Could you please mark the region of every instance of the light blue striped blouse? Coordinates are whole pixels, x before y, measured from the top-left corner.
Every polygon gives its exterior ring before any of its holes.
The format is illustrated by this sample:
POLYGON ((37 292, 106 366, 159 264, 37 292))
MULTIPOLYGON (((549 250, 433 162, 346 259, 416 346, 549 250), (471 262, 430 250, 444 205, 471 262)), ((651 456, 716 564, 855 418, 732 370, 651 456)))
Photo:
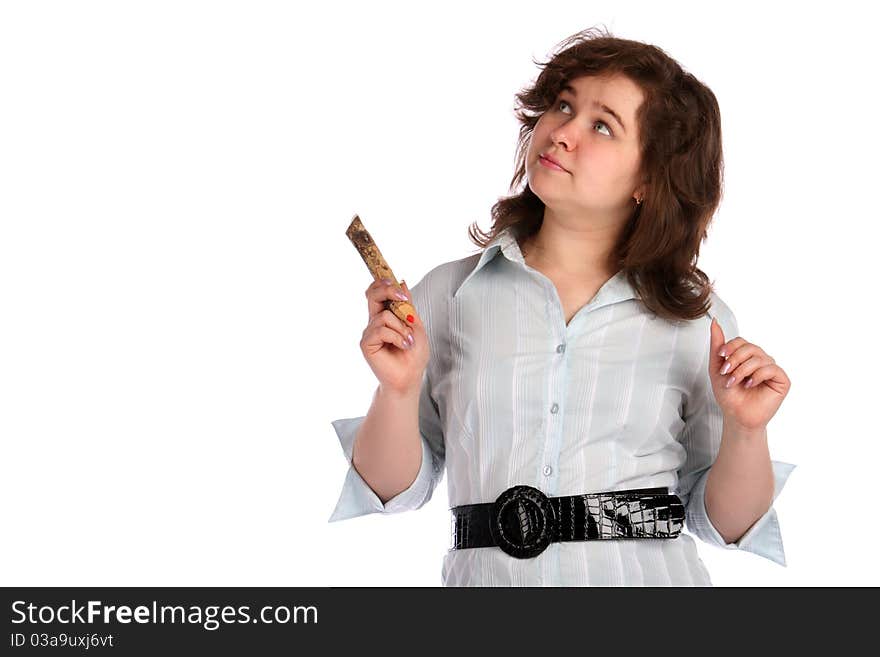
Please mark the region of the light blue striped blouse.
MULTIPOLYGON (((785 566, 785 557, 777 516, 773 506, 735 543, 726 544, 706 515, 704 495, 708 472, 719 451, 723 418, 711 388, 708 371, 711 316, 717 317, 728 341, 739 334, 735 315, 713 291, 710 317, 678 322, 661 319, 646 309, 621 270, 566 324, 555 284, 525 263, 516 238, 508 229, 480 253, 435 267, 410 291, 427 330, 431 355, 422 384, 419 412, 423 464, 412 486, 384 504, 351 465, 353 441, 364 416, 332 421, 350 466, 331 522, 372 513, 394 513, 421 508, 430 498, 447 470, 449 506, 493 501, 510 486, 527 483, 551 497, 636 488, 667 487, 685 503, 687 532, 674 539, 618 539, 552 543, 538 556, 520 560, 495 547, 449 550, 442 561, 441 582, 447 586, 712 586, 691 534, 712 545, 754 553, 785 566)), ((773 461, 776 499, 795 465, 773 461)))

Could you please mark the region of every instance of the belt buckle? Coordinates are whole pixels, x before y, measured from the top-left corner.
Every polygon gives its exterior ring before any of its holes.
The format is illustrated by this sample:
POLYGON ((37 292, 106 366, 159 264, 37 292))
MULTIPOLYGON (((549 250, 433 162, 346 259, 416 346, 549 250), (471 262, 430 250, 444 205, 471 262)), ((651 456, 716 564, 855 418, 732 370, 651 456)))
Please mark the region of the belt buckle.
POLYGON ((506 553, 517 558, 528 558, 536 556, 545 550, 556 534, 556 522, 555 511, 549 500, 539 489, 525 485, 510 487, 500 495, 492 505, 490 531, 497 545, 506 553))

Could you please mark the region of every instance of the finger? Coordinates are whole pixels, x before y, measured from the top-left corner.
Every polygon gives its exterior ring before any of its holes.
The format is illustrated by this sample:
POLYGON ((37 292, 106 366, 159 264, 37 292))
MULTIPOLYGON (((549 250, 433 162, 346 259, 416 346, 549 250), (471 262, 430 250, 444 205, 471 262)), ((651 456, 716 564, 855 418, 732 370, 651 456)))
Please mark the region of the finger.
POLYGON ((714 378, 723 376, 732 370, 733 365, 727 365, 731 352, 731 344, 742 338, 736 338, 728 342, 721 326, 717 319, 713 318, 711 332, 709 365, 710 377, 714 378), (722 350, 725 355, 721 356, 722 350))
POLYGON ((757 367, 773 361, 760 348, 755 345, 748 344, 738 349, 730 356, 722 361, 719 371, 719 375, 727 375, 736 373, 738 379, 742 379, 749 374, 757 367), (742 369, 747 363, 751 363, 750 368, 742 369))
POLYGON ((790 381, 782 368, 775 364, 769 364, 759 367, 750 377, 752 383, 748 386, 748 381, 744 382, 746 387, 753 388, 763 383, 769 385, 778 391, 780 391, 790 386, 790 381))
POLYGON ((710 370, 715 375, 721 368, 725 359, 728 359, 733 352, 739 347, 747 343, 741 337, 737 336, 732 339, 728 340, 719 322, 713 317, 712 323, 710 345, 710 370))
MULTIPOLYGON (((728 358, 738 349, 748 343, 741 337, 737 336, 723 344, 721 348, 723 351, 723 358, 728 358)), ((715 352, 719 355, 722 355, 718 352, 715 352)))
POLYGON ((734 369, 740 379, 744 381, 749 377, 754 374, 755 371, 761 367, 773 364, 771 359, 762 354, 757 354, 749 358, 734 369))
POLYGON ((405 337, 412 334, 413 330, 404 322, 397 317, 391 310, 385 309, 371 319, 368 325, 368 330, 372 329, 376 329, 383 326, 390 328, 405 337))
POLYGON ((395 283, 394 279, 385 278, 381 279, 375 280, 366 288, 366 296, 369 297, 373 296, 377 291, 389 288, 402 292, 403 292, 401 285, 395 283))
POLYGON ((389 344, 394 346, 401 350, 408 350, 412 347, 402 334, 387 326, 376 327, 373 333, 372 339, 368 340, 368 344, 378 346, 381 344, 389 344))
POLYGON ((407 349, 411 348, 413 343, 407 339, 407 334, 396 330, 395 327, 386 325, 382 323, 377 323, 368 327, 364 332, 361 344, 364 351, 368 349, 374 352, 386 344, 390 344, 403 349, 407 349))
POLYGON ((368 296, 370 290, 387 286, 393 284, 393 280, 389 278, 382 278, 380 279, 374 279, 368 287, 368 296))
POLYGON ((393 282, 389 279, 385 278, 386 279, 379 279, 375 280, 367 287, 365 291, 365 295, 368 300, 375 296, 380 289, 390 286, 393 282))
POLYGON ((775 364, 764 358, 754 360, 754 362, 750 361, 740 366, 737 370, 737 375, 746 388, 753 387, 765 379, 766 375, 761 374, 765 367, 773 367, 775 364))
POLYGON ((715 370, 719 367, 718 360, 721 358, 718 353, 721 347, 725 342, 725 338, 723 330, 717 320, 713 317, 710 327, 710 369, 715 370))
MULTIPOLYGON (((401 280, 401 285, 405 291, 409 298, 409 301, 413 308, 416 308, 412 293, 406 284, 405 280, 401 280)), ((424 326, 422 323, 418 313, 417 308, 416 312, 413 316, 414 320, 412 324, 413 327, 417 327, 422 330, 424 330, 424 326)))
POLYGON ((406 292, 400 287, 391 282, 377 281, 368 287, 366 294, 368 301, 368 310, 370 319, 386 309, 385 301, 411 301, 406 292))

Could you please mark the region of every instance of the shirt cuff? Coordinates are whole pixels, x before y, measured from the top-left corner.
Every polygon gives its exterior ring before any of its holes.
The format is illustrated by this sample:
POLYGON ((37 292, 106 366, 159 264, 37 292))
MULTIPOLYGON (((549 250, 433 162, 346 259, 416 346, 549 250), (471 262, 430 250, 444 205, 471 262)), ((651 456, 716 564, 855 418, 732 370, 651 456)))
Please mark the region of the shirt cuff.
POLYGON ((425 501, 431 489, 431 482, 434 472, 432 455, 424 438, 421 438, 422 454, 421 464, 417 477, 410 486, 383 504, 377 495, 364 480, 352 464, 353 444, 358 431, 366 416, 354 417, 356 418, 339 419, 332 422, 349 465, 348 471, 335 509, 327 522, 333 522, 373 513, 395 513, 419 508, 425 501))
MULTIPOLYGON (((709 470, 705 471, 697 481, 693 488, 688 502, 687 523, 689 530, 706 543, 727 549, 740 549, 768 559, 781 565, 786 566, 782 537, 776 512, 772 504, 766 513, 759 518, 737 542, 726 543, 723 538, 711 522, 705 507, 705 491, 709 470)), ((774 501, 782 490, 791 472, 795 469, 796 465, 777 461, 771 461, 774 477, 774 501)))

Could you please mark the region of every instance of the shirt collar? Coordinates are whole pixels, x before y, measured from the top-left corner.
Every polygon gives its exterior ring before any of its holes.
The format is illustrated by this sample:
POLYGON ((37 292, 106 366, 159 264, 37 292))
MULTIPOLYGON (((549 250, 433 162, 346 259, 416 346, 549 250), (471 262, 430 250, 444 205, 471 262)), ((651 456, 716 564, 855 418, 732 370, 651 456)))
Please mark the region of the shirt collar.
POLYGON ((453 295, 453 298, 457 297, 461 289, 487 264, 493 260, 500 251, 504 253, 506 257, 512 261, 525 265, 524 259, 510 227, 508 227, 499 233, 484 249, 479 260, 474 268, 458 287, 453 295))
MULTIPOLYGON (((511 227, 507 227, 496 236, 484 249, 475 267, 454 292, 453 298, 457 297, 464 286, 500 253, 513 262, 519 263, 523 267, 527 267, 518 243, 511 227)), ((639 296, 628 280, 624 270, 620 270, 602 286, 593 301, 593 305, 599 306, 626 300, 639 298, 639 296)))

